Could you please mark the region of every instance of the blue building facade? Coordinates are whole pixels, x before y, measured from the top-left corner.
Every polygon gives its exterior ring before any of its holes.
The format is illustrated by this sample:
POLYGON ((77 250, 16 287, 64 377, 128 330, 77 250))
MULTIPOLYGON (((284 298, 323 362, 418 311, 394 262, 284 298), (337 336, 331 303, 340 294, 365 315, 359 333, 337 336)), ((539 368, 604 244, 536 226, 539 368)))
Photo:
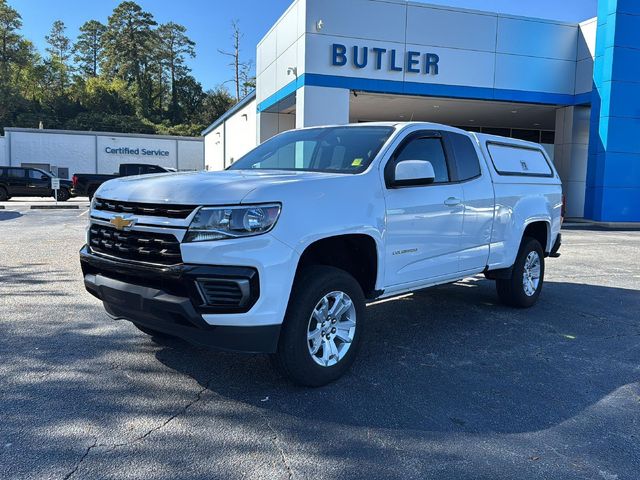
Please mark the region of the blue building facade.
POLYGON ((596 39, 596 54, 594 64, 594 86, 592 95, 586 194, 585 199, 585 217, 596 221, 607 222, 640 222, 640 2, 636 0, 600 0, 598 6, 598 21, 596 39))

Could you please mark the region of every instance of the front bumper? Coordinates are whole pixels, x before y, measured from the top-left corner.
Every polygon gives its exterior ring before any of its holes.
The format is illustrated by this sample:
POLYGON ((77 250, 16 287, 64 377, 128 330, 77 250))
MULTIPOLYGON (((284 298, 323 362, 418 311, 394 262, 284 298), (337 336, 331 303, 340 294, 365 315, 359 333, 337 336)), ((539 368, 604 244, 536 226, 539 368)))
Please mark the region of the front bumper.
POLYGON ((92 254, 86 246, 79 252, 86 290, 103 301, 107 313, 118 319, 125 319, 146 327, 182 338, 192 343, 227 350, 255 353, 272 353, 276 350, 280 332, 280 325, 231 326, 225 325, 211 325, 204 320, 203 314, 220 311, 220 307, 205 306, 195 282, 210 279, 247 279, 245 283, 251 285, 248 302, 234 312, 225 307, 223 313, 232 313, 239 315, 251 308, 259 296, 259 284, 256 271, 253 277, 250 269, 241 267, 219 266, 181 265, 158 267, 114 260, 92 254))

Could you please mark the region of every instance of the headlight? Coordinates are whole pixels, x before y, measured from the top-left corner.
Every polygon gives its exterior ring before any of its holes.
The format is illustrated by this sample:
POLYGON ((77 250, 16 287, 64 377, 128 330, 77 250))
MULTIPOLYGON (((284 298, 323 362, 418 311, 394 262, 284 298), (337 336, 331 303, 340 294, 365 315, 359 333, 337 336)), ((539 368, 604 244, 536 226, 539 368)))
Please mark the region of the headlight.
POLYGON ((223 207, 203 207, 198 210, 184 238, 184 242, 210 241, 257 235, 267 232, 273 228, 279 216, 281 208, 279 204, 266 204, 262 205, 223 207))

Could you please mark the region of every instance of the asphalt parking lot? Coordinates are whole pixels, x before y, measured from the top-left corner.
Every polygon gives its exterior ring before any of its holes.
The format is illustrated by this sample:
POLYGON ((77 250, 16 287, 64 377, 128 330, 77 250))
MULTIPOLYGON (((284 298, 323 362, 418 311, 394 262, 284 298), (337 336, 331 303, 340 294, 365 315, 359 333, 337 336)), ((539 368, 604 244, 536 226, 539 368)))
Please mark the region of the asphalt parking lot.
POLYGON ((640 232, 615 232, 569 229, 563 233, 562 257, 548 261, 545 287, 538 304, 530 310, 514 310, 498 305, 493 283, 479 277, 370 307, 366 342, 352 371, 337 383, 318 389, 295 388, 275 375, 264 356, 245 356, 199 349, 177 340, 156 343, 127 323, 110 321, 99 302, 84 291, 77 253, 83 242, 87 210, 37 211, 6 203, 8 209, 0 211, 0 479, 248 478, 539 479, 638 479, 640 462, 640 232))

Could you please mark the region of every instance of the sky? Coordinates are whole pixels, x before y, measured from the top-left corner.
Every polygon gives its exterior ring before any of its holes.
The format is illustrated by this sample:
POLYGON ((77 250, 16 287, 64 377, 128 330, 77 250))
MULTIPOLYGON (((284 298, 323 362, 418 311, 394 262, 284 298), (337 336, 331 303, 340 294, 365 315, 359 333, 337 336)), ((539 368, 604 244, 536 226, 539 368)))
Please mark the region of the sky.
MULTIPOLYGON (((243 34, 241 57, 245 60, 255 60, 255 51, 257 43, 287 8, 291 0, 136 0, 144 9, 152 13, 159 24, 171 21, 184 25, 190 38, 196 42, 196 58, 189 62, 194 75, 203 85, 205 89, 213 88, 231 79, 232 72, 228 64, 230 59, 218 53, 218 49, 231 49, 231 20, 238 20, 243 34)), ((9 4, 21 14, 23 21, 22 33, 43 53, 46 45, 44 37, 49 32, 52 22, 57 19, 63 20, 67 27, 67 35, 74 39, 80 26, 89 19, 96 19, 104 23, 119 0, 7 0, 9 4)), ((596 16, 597 0, 431 0, 422 2, 527 16, 547 18, 565 21, 580 21, 596 16)))

